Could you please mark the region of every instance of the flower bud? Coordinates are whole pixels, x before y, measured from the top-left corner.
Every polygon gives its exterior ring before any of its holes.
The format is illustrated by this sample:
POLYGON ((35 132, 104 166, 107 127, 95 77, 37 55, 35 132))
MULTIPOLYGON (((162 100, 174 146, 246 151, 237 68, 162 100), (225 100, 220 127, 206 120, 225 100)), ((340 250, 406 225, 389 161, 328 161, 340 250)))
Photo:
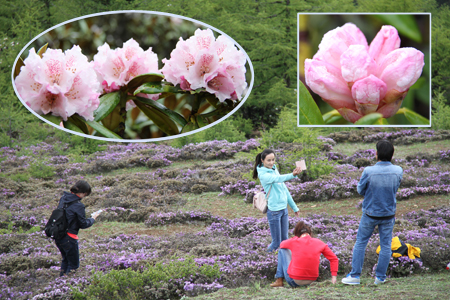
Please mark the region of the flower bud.
POLYGON ((376 112, 379 104, 381 100, 385 97, 386 93, 386 85, 384 82, 373 75, 360 80, 356 81, 352 87, 352 96, 355 101, 356 108, 360 114, 365 115, 371 113, 376 112))

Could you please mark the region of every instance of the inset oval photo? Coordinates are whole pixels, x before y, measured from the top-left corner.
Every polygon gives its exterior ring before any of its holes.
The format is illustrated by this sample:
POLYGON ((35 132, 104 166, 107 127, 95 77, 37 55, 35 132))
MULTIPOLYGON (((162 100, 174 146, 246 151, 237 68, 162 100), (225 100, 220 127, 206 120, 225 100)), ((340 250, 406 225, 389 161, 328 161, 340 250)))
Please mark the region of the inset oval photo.
POLYGON ((223 32, 199 21, 172 14, 140 11, 125 11, 90 15, 62 23, 40 34, 23 48, 16 60, 12 75, 14 89, 22 103, 34 114, 53 126, 87 137, 112 141, 154 141, 175 138, 205 129, 225 119, 238 109, 248 97, 253 84, 254 74, 252 65, 243 48, 223 32))

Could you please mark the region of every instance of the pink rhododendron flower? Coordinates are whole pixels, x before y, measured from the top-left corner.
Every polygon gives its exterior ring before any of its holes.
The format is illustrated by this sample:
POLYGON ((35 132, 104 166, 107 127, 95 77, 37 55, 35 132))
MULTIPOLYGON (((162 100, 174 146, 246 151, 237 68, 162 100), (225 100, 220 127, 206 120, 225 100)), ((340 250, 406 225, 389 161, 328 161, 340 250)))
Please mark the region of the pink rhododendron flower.
MULTIPOLYGON (((105 93, 113 92, 118 90, 125 85, 135 77, 142 74, 151 73, 159 73, 157 56, 150 47, 145 52, 133 38, 124 43, 122 48, 111 49, 109 45, 106 43, 98 48, 98 52, 94 57, 92 64, 98 76, 99 81, 102 83, 103 91, 105 93)), ((138 94, 138 96, 150 98, 155 100, 158 99, 158 95, 138 94)), ((127 103, 127 109, 131 108, 135 106, 134 103, 127 103)), ((132 102, 131 100, 127 102, 132 102)))
POLYGON ((348 23, 343 26, 327 32, 319 45, 319 49, 312 59, 305 59, 305 80, 307 85, 325 101, 338 111, 345 119, 353 123, 365 115, 376 112, 381 113, 385 119, 393 116, 398 110, 409 89, 420 77, 424 64, 424 56, 422 52, 414 48, 400 48, 400 40, 397 30, 391 26, 383 26, 369 46, 362 32, 354 24, 348 23))
POLYGON ((175 49, 171 52, 170 59, 163 59, 164 66, 161 70, 167 81, 175 85, 179 85, 184 90, 194 90, 204 88, 208 92, 213 94, 222 102, 228 99, 236 100, 240 98, 247 85, 245 75, 246 70, 245 67, 246 59, 244 54, 236 48, 232 41, 225 37, 220 35, 216 40, 211 29, 203 30, 197 29, 194 35, 185 41, 182 39, 178 42, 175 49))
POLYGON ((73 46, 73 48, 64 52, 59 49, 49 49, 43 54, 42 58, 36 53, 33 47, 30 51, 29 55, 25 60, 20 73, 16 78, 15 82, 18 92, 21 97, 29 107, 39 114, 50 114, 62 117, 64 120, 76 113, 88 120, 93 120, 93 113, 99 104, 98 96, 100 95, 100 85, 97 79, 95 72, 91 67, 86 56, 83 55, 79 46, 73 46))

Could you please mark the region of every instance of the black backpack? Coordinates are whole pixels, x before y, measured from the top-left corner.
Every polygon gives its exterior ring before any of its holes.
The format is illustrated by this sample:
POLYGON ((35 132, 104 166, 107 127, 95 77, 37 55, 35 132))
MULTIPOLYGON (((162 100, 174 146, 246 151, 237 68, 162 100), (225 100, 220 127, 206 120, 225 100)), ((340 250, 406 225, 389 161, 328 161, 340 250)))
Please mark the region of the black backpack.
POLYGON ((47 236, 56 239, 60 239, 64 238, 67 233, 68 229, 68 224, 65 211, 67 207, 74 203, 79 201, 74 201, 68 204, 64 204, 63 208, 58 208, 53 211, 46 225, 44 230, 47 236))

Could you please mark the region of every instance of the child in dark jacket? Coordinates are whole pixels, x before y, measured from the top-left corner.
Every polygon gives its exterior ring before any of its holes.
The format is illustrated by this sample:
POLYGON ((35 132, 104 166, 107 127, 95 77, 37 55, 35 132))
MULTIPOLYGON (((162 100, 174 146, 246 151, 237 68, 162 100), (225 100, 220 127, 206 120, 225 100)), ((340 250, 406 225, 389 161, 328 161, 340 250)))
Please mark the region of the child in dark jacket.
POLYGON ((89 195, 91 192, 91 186, 85 181, 81 180, 76 182, 74 186, 71 187, 70 192, 72 193, 64 192, 59 202, 58 208, 65 207, 68 229, 67 235, 61 239, 55 240, 55 244, 61 252, 62 258, 60 276, 67 274, 72 271, 77 269, 79 266, 79 259, 78 234, 79 228, 84 229, 93 225, 99 213, 94 214, 91 218, 86 218, 85 213, 85 206, 81 202, 82 198, 89 195))

